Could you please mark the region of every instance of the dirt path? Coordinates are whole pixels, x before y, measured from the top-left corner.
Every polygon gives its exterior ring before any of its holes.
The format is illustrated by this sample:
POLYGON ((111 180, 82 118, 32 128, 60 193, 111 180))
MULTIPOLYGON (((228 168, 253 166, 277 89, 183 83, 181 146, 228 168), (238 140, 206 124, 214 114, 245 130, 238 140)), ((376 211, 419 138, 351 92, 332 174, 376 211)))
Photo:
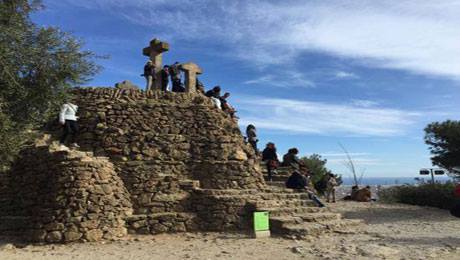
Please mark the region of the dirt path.
POLYGON ((402 205, 391 205, 376 203, 367 203, 341 202, 331 206, 333 209, 343 213, 346 218, 364 219, 368 223, 362 232, 354 234, 332 234, 300 241, 277 238, 257 239, 252 239, 240 234, 228 234, 210 233, 162 235, 154 236, 136 236, 124 241, 65 245, 27 246, 4 244, 0 245, 0 259, 22 260, 33 259, 38 260, 47 259, 82 259, 86 260, 99 259, 221 259, 377 259, 460 259, 460 219, 451 217, 447 211, 430 208, 402 205))

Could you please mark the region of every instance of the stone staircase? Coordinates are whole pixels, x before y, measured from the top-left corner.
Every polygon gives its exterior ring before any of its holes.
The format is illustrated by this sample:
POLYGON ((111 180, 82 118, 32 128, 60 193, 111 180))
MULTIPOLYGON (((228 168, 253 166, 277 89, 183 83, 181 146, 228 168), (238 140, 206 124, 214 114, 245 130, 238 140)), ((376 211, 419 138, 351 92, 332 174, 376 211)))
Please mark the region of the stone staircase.
POLYGON ((336 232, 340 233, 353 232, 357 231, 363 222, 360 220, 342 219, 341 214, 333 212, 327 207, 319 208, 309 199, 307 194, 290 189, 285 188, 285 183, 290 175, 291 171, 290 167, 281 167, 277 169, 277 173, 272 176, 272 181, 269 181, 265 165, 261 163, 261 167, 267 186, 265 193, 261 195, 262 199, 255 202, 255 211, 268 211, 270 218, 270 229, 273 234, 282 236, 288 238, 300 238, 308 236, 315 236, 325 232, 336 232))

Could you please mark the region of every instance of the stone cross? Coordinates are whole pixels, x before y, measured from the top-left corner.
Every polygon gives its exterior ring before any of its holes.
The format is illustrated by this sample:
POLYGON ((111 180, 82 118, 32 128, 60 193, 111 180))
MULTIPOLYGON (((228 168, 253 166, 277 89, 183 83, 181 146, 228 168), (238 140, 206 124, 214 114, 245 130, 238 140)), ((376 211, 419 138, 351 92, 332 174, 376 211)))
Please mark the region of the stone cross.
POLYGON ((197 64, 190 62, 187 63, 181 64, 180 69, 185 72, 185 91, 187 92, 194 93, 197 91, 196 88, 196 76, 202 73, 202 70, 197 64))
POLYGON ((156 79, 154 89, 160 89, 161 87, 161 76, 160 72, 162 68, 162 53, 168 51, 169 49, 169 45, 167 42, 163 42, 158 39, 154 38, 155 39, 151 40, 149 46, 144 48, 143 51, 143 55, 148 56, 149 56, 151 61, 154 63, 156 72, 156 79))

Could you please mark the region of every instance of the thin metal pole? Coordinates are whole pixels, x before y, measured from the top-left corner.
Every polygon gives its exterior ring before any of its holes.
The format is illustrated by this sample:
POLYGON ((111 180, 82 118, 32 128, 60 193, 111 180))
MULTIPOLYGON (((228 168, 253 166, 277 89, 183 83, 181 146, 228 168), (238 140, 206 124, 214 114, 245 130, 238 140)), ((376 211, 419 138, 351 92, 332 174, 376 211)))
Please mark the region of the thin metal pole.
POLYGON ((434 185, 435 184, 433 170, 432 168, 430 169, 432 180, 432 184, 434 185))

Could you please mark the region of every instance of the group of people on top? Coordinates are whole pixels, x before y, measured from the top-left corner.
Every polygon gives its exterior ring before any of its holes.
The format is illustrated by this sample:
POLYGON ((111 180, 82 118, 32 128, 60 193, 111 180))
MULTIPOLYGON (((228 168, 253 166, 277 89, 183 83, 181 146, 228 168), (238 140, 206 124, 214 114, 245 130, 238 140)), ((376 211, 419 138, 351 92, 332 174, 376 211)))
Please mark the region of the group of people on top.
MULTIPOLYGON (((164 65, 160 72, 161 80, 161 84, 160 91, 168 91, 168 86, 170 80, 172 84, 171 91, 174 92, 185 92, 185 87, 181 80, 181 65, 178 61, 171 65, 164 65)), ((205 92, 205 88, 202 82, 196 77, 196 88, 198 92, 203 94, 212 99, 213 102, 217 108, 222 110, 226 112, 233 118, 238 118, 235 116, 236 110, 229 104, 228 99, 230 97, 230 93, 226 92, 221 96, 221 86, 216 86, 209 90, 205 92)), ((146 79, 146 90, 155 89, 157 78, 157 70, 153 61, 149 60, 144 67, 144 74, 142 74, 146 79)))
MULTIPOLYGON (((171 92, 185 92, 185 88, 181 81, 181 75, 180 66, 181 66, 179 62, 175 62, 174 64, 170 65, 164 65, 160 70, 161 83, 160 90, 167 91, 169 82, 170 80, 172 84, 171 92)), ((158 70, 152 60, 148 60, 144 67, 144 73, 140 76, 144 76, 146 80, 146 91, 150 90, 155 89, 157 80, 158 80, 157 75, 158 70)))

